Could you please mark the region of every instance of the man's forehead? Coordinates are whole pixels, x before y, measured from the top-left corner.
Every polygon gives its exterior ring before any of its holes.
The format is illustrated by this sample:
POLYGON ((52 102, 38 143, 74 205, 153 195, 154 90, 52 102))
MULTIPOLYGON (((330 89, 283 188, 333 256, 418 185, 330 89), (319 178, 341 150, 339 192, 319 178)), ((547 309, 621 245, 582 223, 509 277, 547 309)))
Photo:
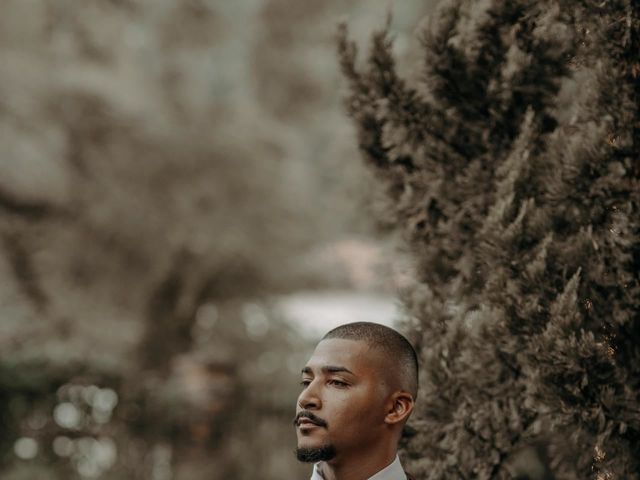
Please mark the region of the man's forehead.
POLYGON ((318 344, 307 364, 308 367, 315 368, 321 368, 325 366, 340 366, 345 367, 357 374, 360 371, 367 370, 376 365, 379 354, 376 349, 372 349, 370 345, 366 342, 361 340, 357 340, 334 338, 323 340, 318 344))

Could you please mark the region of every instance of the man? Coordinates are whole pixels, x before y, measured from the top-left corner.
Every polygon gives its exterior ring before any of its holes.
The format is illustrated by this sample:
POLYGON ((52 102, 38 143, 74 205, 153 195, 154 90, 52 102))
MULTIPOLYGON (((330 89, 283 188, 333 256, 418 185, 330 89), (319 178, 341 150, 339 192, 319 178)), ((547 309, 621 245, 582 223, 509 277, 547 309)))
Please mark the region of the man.
POLYGON ((413 409, 418 387, 418 366, 416 353, 405 337, 389 327, 367 322, 358 322, 340 326, 327 333, 319 343, 307 364, 302 370, 302 390, 298 398, 295 420, 298 445, 296 451, 299 461, 315 463, 311 480, 403 480, 412 478, 404 472, 397 454, 397 446, 404 426, 413 409))

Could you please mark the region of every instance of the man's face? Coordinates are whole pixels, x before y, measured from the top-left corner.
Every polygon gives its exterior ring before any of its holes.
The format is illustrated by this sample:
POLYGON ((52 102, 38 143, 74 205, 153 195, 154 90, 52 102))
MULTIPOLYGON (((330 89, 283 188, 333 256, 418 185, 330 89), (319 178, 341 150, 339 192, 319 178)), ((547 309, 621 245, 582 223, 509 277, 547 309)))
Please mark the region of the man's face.
POLYGON ((327 339, 320 342, 302 372, 302 391, 298 399, 296 411, 296 426, 298 449, 312 450, 330 446, 334 448, 337 455, 354 453, 360 450, 365 450, 385 433, 385 402, 388 389, 383 379, 382 370, 384 362, 379 351, 370 348, 365 342, 341 339, 327 339))

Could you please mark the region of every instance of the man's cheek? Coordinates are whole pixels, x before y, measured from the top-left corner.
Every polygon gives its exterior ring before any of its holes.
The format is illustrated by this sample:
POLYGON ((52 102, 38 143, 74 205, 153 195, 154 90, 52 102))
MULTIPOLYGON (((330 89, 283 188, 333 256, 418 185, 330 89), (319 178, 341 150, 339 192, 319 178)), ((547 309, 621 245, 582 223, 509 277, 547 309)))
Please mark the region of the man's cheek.
POLYGON ((352 397, 342 399, 340 403, 341 419, 345 424, 354 425, 361 425, 370 414, 371 412, 369 407, 365 401, 362 401, 367 399, 366 398, 356 397, 352 396, 352 397))

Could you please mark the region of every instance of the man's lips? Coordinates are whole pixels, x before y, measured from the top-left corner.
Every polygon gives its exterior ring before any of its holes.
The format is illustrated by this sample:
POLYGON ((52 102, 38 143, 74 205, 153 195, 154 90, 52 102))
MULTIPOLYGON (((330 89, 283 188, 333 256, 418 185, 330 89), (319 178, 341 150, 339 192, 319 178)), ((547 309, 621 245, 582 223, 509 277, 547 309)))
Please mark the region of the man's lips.
POLYGON ((303 418, 298 421, 298 426, 300 427, 319 426, 319 425, 306 418, 303 418))
POLYGON ((309 412, 300 412, 294 420, 294 425, 300 428, 306 427, 307 428, 318 426, 319 427, 325 427, 327 426, 326 422, 313 414, 309 412))

